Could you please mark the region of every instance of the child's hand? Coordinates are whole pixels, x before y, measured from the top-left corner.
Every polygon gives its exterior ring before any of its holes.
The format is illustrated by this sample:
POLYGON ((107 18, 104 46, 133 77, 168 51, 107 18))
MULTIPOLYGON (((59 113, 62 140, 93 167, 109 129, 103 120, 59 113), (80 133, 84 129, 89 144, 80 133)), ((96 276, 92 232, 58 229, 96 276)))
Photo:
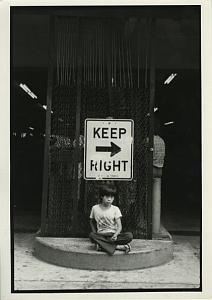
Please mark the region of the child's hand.
POLYGON ((117 241, 117 235, 115 233, 111 238, 111 240, 115 241, 116 239, 117 241))

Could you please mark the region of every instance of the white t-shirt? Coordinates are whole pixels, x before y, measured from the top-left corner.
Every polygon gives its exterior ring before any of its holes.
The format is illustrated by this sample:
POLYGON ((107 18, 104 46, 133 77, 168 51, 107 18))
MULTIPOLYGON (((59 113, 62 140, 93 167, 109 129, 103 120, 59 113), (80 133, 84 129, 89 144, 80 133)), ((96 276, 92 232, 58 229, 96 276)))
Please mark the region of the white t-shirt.
POLYGON ((122 216, 122 215, 119 208, 116 206, 111 205, 109 208, 104 209, 103 210, 99 204, 93 206, 91 212, 90 217, 91 219, 95 219, 97 223, 97 232, 100 233, 104 234, 107 233, 115 233, 117 229, 117 225, 116 220, 122 216))

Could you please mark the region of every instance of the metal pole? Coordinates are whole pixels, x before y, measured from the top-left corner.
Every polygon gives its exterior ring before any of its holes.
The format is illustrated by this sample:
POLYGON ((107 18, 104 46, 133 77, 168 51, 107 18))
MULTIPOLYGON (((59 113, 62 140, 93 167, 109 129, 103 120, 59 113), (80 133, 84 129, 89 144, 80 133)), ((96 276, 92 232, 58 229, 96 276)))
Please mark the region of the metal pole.
POLYGON ((94 85, 96 89, 97 83, 97 75, 98 61, 98 51, 97 36, 97 28, 95 28, 95 83, 94 85))
POLYGON ((62 63, 61 68, 62 73, 61 74, 61 85, 64 86, 64 74, 65 64, 64 51, 65 53, 64 46, 64 25, 62 22, 61 27, 61 59, 62 63))
POLYGON ((122 88, 122 84, 121 69, 121 59, 120 44, 120 36, 118 40, 118 45, 119 59, 119 73, 120 77, 119 75, 120 81, 120 86, 119 84, 120 88, 122 88))
POLYGON ((117 54, 116 47, 116 31, 114 34, 114 78, 115 88, 117 85, 117 80, 116 77, 117 79, 116 73, 117 75, 116 59, 117 54))
POLYGON ((105 38, 105 34, 104 27, 102 27, 102 54, 103 58, 102 62, 103 78, 103 87, 105 87, 105 41, 104 43, 105 38))
POLYGON ((129 39, 129 54, 130 68, 130 87, 133 87, 133 78, 132 63, 132 51, 130 41, 129 39))
POLYGON ((146 90, 147 86, 147 73, 149 72, 147 72, 149 60, 148 59, 148 55, 150 44, 149 46, 150 41, 149 37, 150 33, 149 28, 149 21, 150 20, 146 19, 146 25, 145 36, 146 42, 145 57, 145 67, 144 82, 144 86, 146 90))
POLYGON ((126 49, 127 63, 127 68, 128 82, 128 89, 130 86, 130 72, 129 57, 129 42, 127 39, 126 44, 126 49))
POLYGON ((48 216, 47 212, 48 200, 48 194, 49 172, 50 168, 49 153, 50 142, 51 128, 51 108, 52 102, 53 80, 54 63, 55 55, 55 18, 51 15, 49 20, 50 26, 50 33, 49 56, 48 78, 47 89, 47 105, 46 118, 45 139, 44 158, 43 181, 42 201, 41 222, 41 233, 39 233, 43 236, 47 233, 46 228, 46 223, 48 216))
MULTIPOLYGON (((60 75, 59 77, 60 67, 60 52, 59 47, 60 41, 59 43, 60 39, 59 34, 59 30, 57 30, 57 43, 56 41, 57 45, 57 49, 56 50, 57 54, 56 58, 57 56, 56 62, 57 60, 57 69, 56 67, 57 71, 57 86, 59 86, 59 81, 60 75)), ((57 26, 58 28, 58 24, 57 22, 57 26)))
POLYGON ((70 58, 69 62, 70 60, 69 64, 70 62, 70 71, 69 78, 70 86, 72 86, 73 78, 73 64, 72 60, 73 52, 73 30, 72 26, 73 28, 72 24, 68 25, 70 26, 69 30, 70 34, 70 58))
POLYGON ((65 86, 68 86, 68 65, 69 67, 68 62, 68 50, 69 46, 68 39, 67 25, 67 23, 64 31, 65 41, 65 54, 64 52, 65 56, 65 86))
POLYGON ((150 92, 149 113, 150 123, 149 122, 150 127, 149 134, 148 164, 148 172, 149 176, 148 181, 148 212, 147 233, 147 237, 148 239, 152 239, 152 197, 153 169, 153 147, 154 125, 154 112, 155 90, 155 31, 156 21, 155 19, 151 19, 150 24, 150 33, 149 37, 150 41, 150 92))
POLYGON ((123 88, 127 87, 126 86, 125 75, 125 64, 124 60, 125 62, 124 57, 124 37, 122 37, 121 40, 121 46, 122 58, 123 72, 123 88))
POLYGON ((107 74, 108 88, 108 92, 109 98, 108 96, 109 101, 108 106, 108 113, 111 114, 112 95, 112 86, 111 69, 111 35, 111 29, 110 25, 111 23, 109 19, 108 22, 106 24, 107 28, 106 26, 106 44, 107 62, 107 74))
POLYGON ((74 154, 74 160, 75 176, 74 180, 75 180, 74 194, 73 209, 73 234, 77 236, 78 224, 78 213, 77 208, 78 210, 79 195, 80 197, 79 189, 80 187, 78 183, 79 178, 78 178, 79 156, 79 147, 80 125, 80 120, 81 100, 81 96, 82 88, 81 90, 82 74, 82 58, 80 37, 81 29, 80 31, 81 27, 80 19, 78 17, 77 28, 77 92, 76 113, 76 129, 75 136, 76 144, 74 154))

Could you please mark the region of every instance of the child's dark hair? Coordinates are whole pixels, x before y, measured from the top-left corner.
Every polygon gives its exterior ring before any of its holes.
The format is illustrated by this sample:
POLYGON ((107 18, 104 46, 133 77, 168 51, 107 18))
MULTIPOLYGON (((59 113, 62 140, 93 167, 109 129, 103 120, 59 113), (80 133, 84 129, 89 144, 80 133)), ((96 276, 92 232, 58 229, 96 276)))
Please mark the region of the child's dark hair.
POLYGON ((103 196, 115 196, 116 194, 116 187, 113 185, 102 185, 99 190, 99 196, 101 200, 103 196))

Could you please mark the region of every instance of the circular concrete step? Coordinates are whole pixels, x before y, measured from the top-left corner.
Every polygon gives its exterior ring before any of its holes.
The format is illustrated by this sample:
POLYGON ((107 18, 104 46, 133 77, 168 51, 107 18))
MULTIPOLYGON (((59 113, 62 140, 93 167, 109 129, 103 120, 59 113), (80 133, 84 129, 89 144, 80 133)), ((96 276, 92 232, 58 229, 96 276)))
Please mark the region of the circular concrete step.
POLYGON ((132 246, 132 251, 128 254, 117 250, 114 255, 110 256, 103 252, 97 252, 93 244, 88 239, 82 238, 60 238, 40 237, 36 237, 35 242, 34 255, 39 258, 47 262, 66 267, 91 270, 106 270, 110 271, 121 270, 130 270, 139 269, 161 265, 169 261, 173 258, 173 246, 171 240, 148 240, 134 239, 131 244, 132 246))

